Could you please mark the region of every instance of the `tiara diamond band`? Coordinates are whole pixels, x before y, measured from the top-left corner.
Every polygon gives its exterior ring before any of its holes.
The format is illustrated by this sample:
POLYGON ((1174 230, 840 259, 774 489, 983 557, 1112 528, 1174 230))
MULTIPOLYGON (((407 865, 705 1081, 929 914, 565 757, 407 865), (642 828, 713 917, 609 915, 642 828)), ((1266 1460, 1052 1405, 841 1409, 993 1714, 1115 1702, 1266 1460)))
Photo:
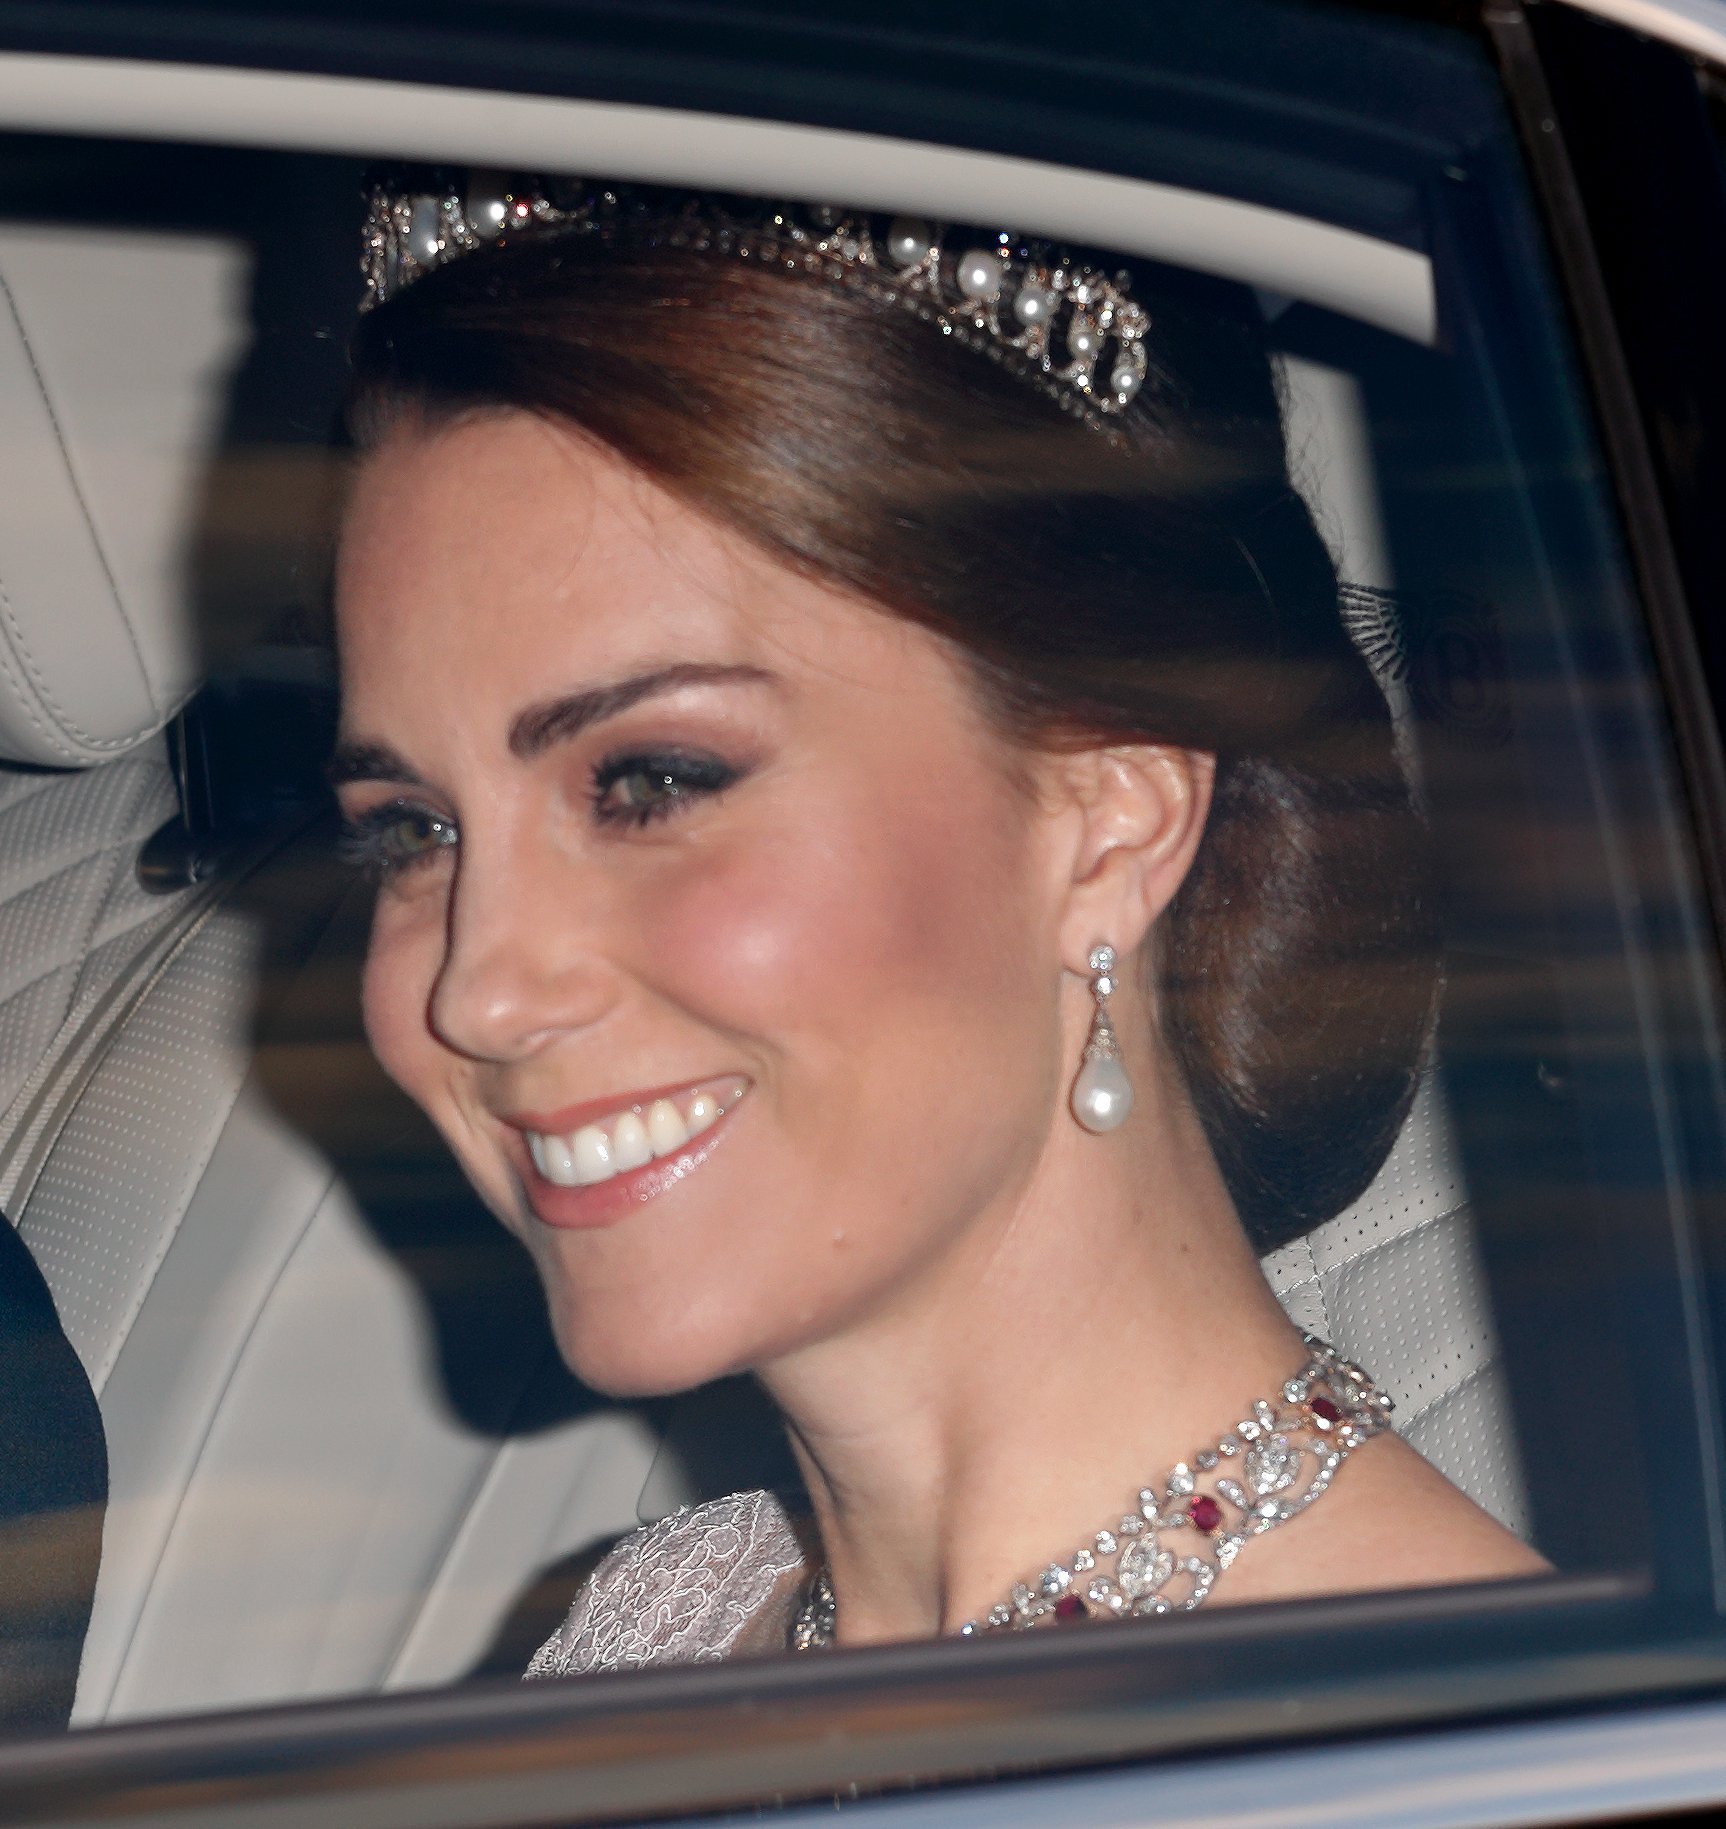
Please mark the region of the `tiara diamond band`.
POLYGON ((1130 297, 1128 275, 1083 264, 1050 243, 1001 233, 956 232, 932 221, 900 215, 883 226, 866 212, 826 207, 800 207, 576 180, 517 179, 478 170, 440 192, 380 186, 372 192, 362 245, 366 309, 385 301, 426 272, 488 245, 524 237, 595 235, 614 243, 695 248, 827 277, 907 308, 1022 375, 1070 410, 1099 425, 1128 408, 1147 375, 1148 313, 1130 297))

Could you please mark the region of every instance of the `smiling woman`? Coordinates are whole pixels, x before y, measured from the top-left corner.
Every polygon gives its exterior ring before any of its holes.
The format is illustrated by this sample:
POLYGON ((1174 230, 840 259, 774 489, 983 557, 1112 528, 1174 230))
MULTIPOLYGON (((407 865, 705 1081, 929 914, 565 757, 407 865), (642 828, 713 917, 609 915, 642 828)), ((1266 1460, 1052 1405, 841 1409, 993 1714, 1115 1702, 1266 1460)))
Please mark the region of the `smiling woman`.
POLYGON ((536 1673, 1182 1610, 1203 1603, 1505 1576, 1544 1565, 1390 1433, 1372 1382, 1284 1318, 1254 1255, 1339 1212, 1374 1176, 1406 1111, 1430 1032, 1438 967, 1422 837, 1380 689, 1342 624, 1334 566, 1286 472, 1279 405, 1249 292, 1157 268, 1113 276, 1035 243, 658 191, 472 188, 461 196, 380 195, 368 241, 378 304, 361 329, 353 420, 361 447, 337 590, 346 732, 336 767, 354 848, 381 876, 366 982, 367 1029, 383 1065, 437 1122, 492 1211, 533 1254, 568 1364, 603 1391, 659 1394, 750 1371, 783 1413, 807 1495, 742 1494, 627 1539, 589 1581, 536 1673))

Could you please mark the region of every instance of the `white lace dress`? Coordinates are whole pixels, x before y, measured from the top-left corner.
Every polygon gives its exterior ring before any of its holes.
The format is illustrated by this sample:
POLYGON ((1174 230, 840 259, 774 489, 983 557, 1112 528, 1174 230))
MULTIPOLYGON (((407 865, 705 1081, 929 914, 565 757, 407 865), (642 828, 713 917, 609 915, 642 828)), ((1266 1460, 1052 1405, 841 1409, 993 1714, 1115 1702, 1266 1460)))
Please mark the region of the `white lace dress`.
POLYGON ((738 1654, 783 1650, 810 1568, 783 1505, 771 1493, 754 1490, 686 1509, 628 1535, 605 1556, 579 1592, 564 1622, 533 1658, 525 1674, 530 1679, 639 1668, 657 1664, 713 1662, 738 1654))

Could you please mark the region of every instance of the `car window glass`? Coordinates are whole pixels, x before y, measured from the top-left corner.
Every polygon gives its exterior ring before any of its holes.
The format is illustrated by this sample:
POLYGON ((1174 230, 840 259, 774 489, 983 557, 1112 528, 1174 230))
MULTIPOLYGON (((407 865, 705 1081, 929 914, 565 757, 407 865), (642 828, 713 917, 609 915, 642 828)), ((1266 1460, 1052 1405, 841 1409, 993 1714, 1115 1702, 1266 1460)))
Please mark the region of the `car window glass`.
MULTIPOLYGON (((0 143, 0 383, 21 402, 0 442, 14 500, 0 527, 42 589, 138 592, 161 610, 141 665, 208 679, 186 713, 126 757, 54 775, 33 755, 0 769, 0 918, 16 936, 19 988, 0 1010, 0 1205, 38 1264, 101 1407, 110 1462, 105 1534, 72 1722, 84 1726, 517 1678, 611 1544, 691 1502, 797 1480, 770 1408, 743 1379, 637 1404, 599 1398, 564 1368, 530 1262, 477 1205, 440 1141, 373 1062, 358 1017, 370 887, 336 858, 322 772, 335 714, 327 603, 331 533, 347 460, 339 424, 368 166, 337 156, 14 135, 0 143)), ((1436 1041, 1410 1116, 1379 1177, 1346 1211, 1266 1256, 1265 1272, 1290 1313, 1384 1379, 1408 1440, 1559 1571, 1542 1593, 1424 1595, 1391 1624, 1355 1621, 1337 1685, 1429 1677, 1504 1655, 1545 1616, 1556 1639, 1618 1648, 1714 1615, 1722 1566, 1697 1262, 1715 1193, 1721 1108, 1713 952, 1666 702, 1572 331, 1489 57, 1470 36, 1358 9, 1262 6, 1258 44, 1179 30, 1098 106, 1153 121, 1130 146, 1135 174, 1206 202, 1274 211, 1292 238, 1252 291, 1281 389, 1289 471, 1339 569, 1342 618, 1381 682, 1435 844, 1445 963, 1436 1041), (1422 261, 1431 322, 1389 325, 1381 294, 1303 268, 1301 224, 1422 261)), ((1304 1681, 1329 1616, 1278 1610, 1215 1641, 1195 1619, 1130 1623, 1147 1684, 1257 1732, 1263 1691, 1304 1681)), ((86 1582, 84 1513, 63 1520, 68 1582, 86 1582)), ((1243 277, 1222 216, 1215 271, 1243 277)), ((960 1646, 941 1680, 969 1681, 960 1646)))

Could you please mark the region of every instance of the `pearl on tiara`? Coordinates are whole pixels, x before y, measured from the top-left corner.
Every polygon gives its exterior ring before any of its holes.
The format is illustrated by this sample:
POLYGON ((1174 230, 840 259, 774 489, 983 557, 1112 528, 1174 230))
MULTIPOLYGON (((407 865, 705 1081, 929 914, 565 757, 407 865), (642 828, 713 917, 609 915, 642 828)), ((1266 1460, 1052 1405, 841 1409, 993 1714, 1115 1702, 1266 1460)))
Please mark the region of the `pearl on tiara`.
POLYGON ((889 228, 887 243, 889 257, 897 267, 902 269, 916 266, 925 260, 935 245, 935 231, 932 225, 922 220, 900 217, 893 221, 889 228))
POLYGON ((992 301, 998 298, 1002 289, 1005 271, 1002 259, 986 250, 972 249, 963 254, 957 263, 956 279, 959 290, 968 298, 980 301, 992 301))
POLYGON ((377 306, 434 268, 489 245, 524 237, 596 235, 611 243, 685 247, 764 262, 862 287, 876 297, 902 305, 1017 373, 1099 428, 1130 405, 1146 381, 1148 313, 1130 297, 1128 276, 1084 265, 1051 245, 1002 232, 946 246, 941 224, 899 215, 879 233, 868 213, 829 206, 799 208, 638 186, 517 178, 478 169, 442 192, 381 186, 371 193, 361 258, 366 287, 362 308, 377 306))

